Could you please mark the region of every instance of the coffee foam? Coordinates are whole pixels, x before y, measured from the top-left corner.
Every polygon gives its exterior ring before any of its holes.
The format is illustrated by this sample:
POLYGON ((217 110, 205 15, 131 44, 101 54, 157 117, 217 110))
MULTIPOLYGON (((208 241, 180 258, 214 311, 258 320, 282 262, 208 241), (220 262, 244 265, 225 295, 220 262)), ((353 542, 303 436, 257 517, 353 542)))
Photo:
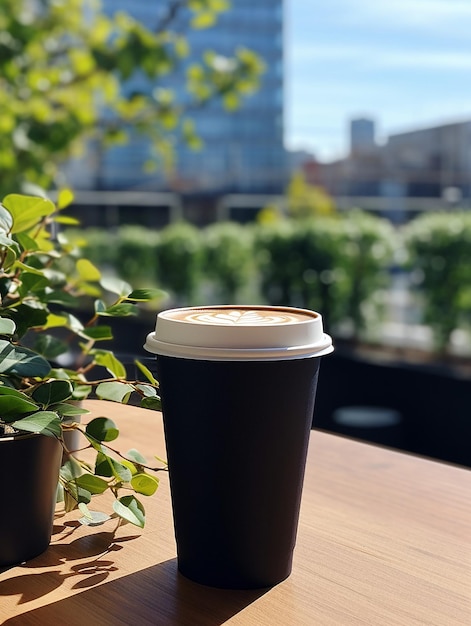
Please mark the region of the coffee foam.
POLYGON ((183 358, 211 360, 271 360, 305 358, 326 354, 332 351, 332 342, 330 337, 323 332, 322 318, 317 312, 289 307, 251 306, 211 306, 209 307, 189 307, 164 311, 158 314, 155 332, 148 334, 144 348, 150 352, 161 355, 183 358))
POLYGON ((232 307, 222 307, 218 308, 198 308, 189 310, 185 309, 179 309, 168 312, 169 317, 186 322, 196 324, 257 326, 287 324, 294 324, 308 321, 317 316, 317 314, 309 312, 295 312, 285 308, 273 309, 245 307, 236 308, 232 307))

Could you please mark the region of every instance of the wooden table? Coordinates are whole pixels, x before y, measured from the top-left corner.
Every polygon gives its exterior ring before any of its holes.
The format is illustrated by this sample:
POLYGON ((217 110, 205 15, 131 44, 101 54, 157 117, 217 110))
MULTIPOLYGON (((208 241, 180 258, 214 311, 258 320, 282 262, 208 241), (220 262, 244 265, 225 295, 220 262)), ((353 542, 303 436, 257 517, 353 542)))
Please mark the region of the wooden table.
MULTIPOLYGON (((146 500, 147 524, 142 531, 128 524, 115 531, 114 521, 93 529, 77 526, 76 515, 57 516, 52 543, 47 552, 26 564, 0 572, 0 620, 2 624, 71 626, 144 625, 171 626, 215 626, 223 624, 250 626, 405 625, 447 626, 471 624, 471 473, 466 470, 314 431, 312 432, 293 573, 286 581, 267 591, 233 591, 212 589, 188 581, 177 573, 168 481, 168 475, 162 475, 158 493, 146 500)), ((135 447, 147 455, 165 456, 161 417, 158 413, 93 400, 87 404, 94 413, 113 417, 121 429, 121 450, 135 447)))

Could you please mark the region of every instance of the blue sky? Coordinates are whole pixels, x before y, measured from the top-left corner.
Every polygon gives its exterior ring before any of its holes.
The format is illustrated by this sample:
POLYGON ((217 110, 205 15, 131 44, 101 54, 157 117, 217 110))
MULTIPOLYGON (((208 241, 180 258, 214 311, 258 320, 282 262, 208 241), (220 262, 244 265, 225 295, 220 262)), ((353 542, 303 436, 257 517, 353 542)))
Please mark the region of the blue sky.
POLYGON ((314 0, 285 0, 285 142, 288 149, 308 149, 322 161, 344 156, 348 150, 348 124, 351 117, 367 116, 376 120, 378 140, 383 141, 389 134, 471 118, 471 0, 329 0, 325 2, 314 0))

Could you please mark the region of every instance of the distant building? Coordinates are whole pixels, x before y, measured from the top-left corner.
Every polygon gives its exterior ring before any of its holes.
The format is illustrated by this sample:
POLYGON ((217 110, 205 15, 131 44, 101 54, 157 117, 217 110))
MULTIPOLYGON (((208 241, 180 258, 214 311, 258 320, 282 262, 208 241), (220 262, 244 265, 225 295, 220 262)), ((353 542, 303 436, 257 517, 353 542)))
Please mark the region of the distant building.
POLYGON ((373 152, 376 148, 375 125, 374 121, 368 118, 358 118, 350 120, 350 154, 355 155, 359 155, 373 152))
POLYGON ((459 189, 463 197, 470 197, 471 173, 471 121, 463 121, 391 135, 384 149, 384 173, 390 179, 400 180, 405 187, 407 195, 414 196, 442 196, 448 188, 453 187, 459 189))
MULTIPOLYGON (((149 142, 144 138, 135 135, 128 144, 103 153, 90 145, 87 161, 92 166, 77 172, 76 177, 71 167, 68 172, 80 188, 108 190, 135 189, 174 191, 189 194, 254 193, 279 193, 284 189, 287 178, 283 142, 283 0, 237 0, 226 13, 221 14, 216 25, 209 29, 186 31, 192 51, 192 62, 206 50, 213 50, 229 56, 239 47, 247 47, 258 53, 265 60, 266 68, 260 90, 245 100, 240 110, 229 114, 218 102, 194 111, 190 115, 195 120, 197 130, 204 142, 204 149, 195 152, 179 144, 175 171, 168 180, 161 174, 146 174, 142 167, 149 157, 149 142)), ((104 10, 110 13, 120 10, 124 10, 151 27, 168 9, 171 0, 150 1, 146 0, 103 0, 104 10)), ((143 77, 137 77, 132 84, 122 88, 136 88, 135 81, 139 81, 139 88, 151 91, 156 86, 143 77)), ((184 79, 183 72, 170 78, 165 85, 178 91, 184 79)))
POLYGON ((428 207, 447 206, 460 203, 467 205, 471 203, 471 120, 435 126, 391 135, 383 146, 375 145, 374 131, 367 120, 353 120, 351 126, 351 154, 345 158, 329 163, 317 164, 315 183, 320 184, 335 198, 352 206, 356 203, 380 211, 388 212, 390 207, 402 210, 423 210, 426 206, 425 201, 436 199, 436 203, 428 203, 428 207))

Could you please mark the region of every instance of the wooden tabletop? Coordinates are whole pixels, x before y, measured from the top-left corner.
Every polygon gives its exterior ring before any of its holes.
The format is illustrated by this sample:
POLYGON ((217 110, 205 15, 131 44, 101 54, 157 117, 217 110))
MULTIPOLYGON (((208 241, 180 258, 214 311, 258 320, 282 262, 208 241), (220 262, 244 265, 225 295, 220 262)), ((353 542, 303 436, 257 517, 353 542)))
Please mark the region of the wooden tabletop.
MULTIPOLYGON (((0 572, 0 623, 21 625, 88 626, 217 626, 223 624, 246 626, 353 626, 357 624, 377 626, 450 626, 471 624, 471 473, 467 470, 314 431, 311 438, 293 572, 287 580, 270 590, 236 591, 212 589, 189 581, 177 573, 168 480, 167 474, 161 475, 159 491, 146 501, 147 525, 142 531, 128 524, 115 531, 115 522, 91 529, 78 525, 76 514, 57 515, 51 547, 42 555, 25 564, 0 572)), ((165 456, 161 417, 159 413, 92 400, 88 404, 94 415, 107 415, 116 421, 121 431, 121 450, 137 447, 143 454, 165 456)))

